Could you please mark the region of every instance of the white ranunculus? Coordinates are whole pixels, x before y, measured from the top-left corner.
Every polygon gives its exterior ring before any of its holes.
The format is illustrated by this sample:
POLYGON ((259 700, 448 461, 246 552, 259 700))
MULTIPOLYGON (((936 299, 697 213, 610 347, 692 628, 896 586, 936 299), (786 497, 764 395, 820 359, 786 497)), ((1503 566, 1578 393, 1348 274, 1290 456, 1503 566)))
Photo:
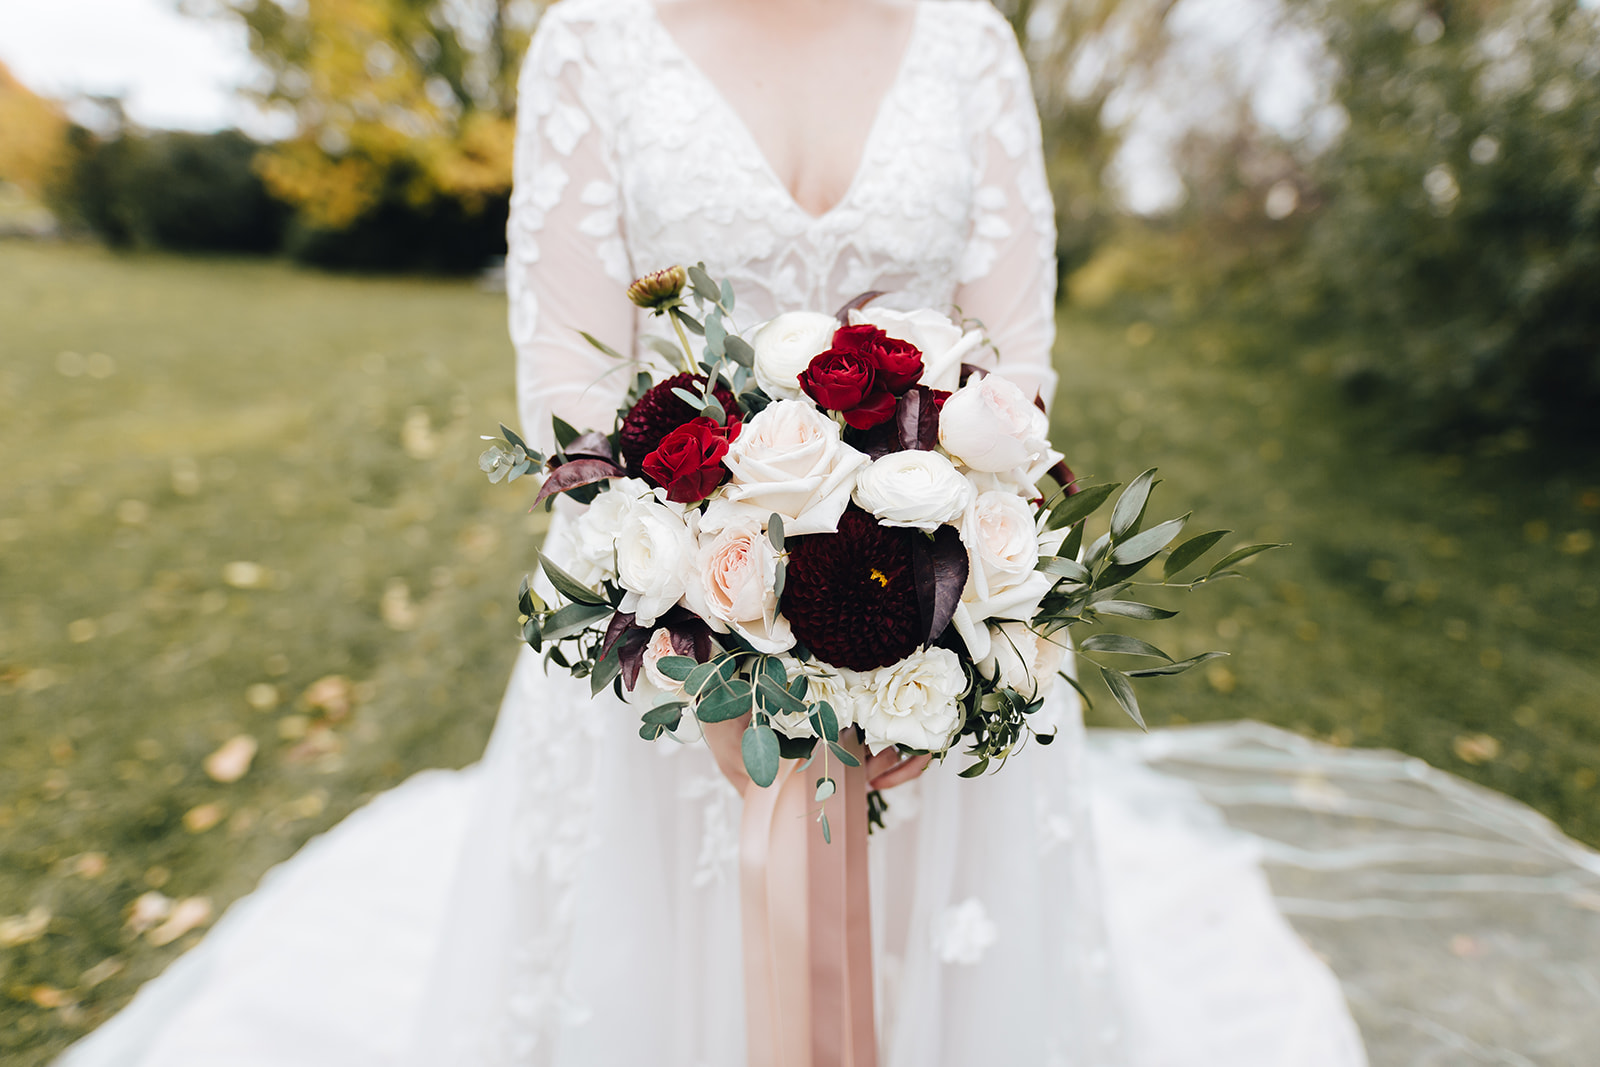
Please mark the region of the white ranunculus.
POLYGON ((775 512, 783 517, 786 535, 799 535, 837 532, 839 518, 850 501, 857 473, 869 461, 865 455, 843 443, 839 426, 807 401, 778 400, 753 417, 733 442, 723 461, 733 476, 722 492, 731 503, 746 505, 764 516, 775 512))
POLYGON ((1065 654, 1065 632, 1059 632, 1052 637, 1042 637, 1026 622, 1010 620, 988 625, 990 648, 988 655, 977 662, 977 668, 984 677, 1014 689, 1030 700, 1045 695, 1051 687, 1065 654))
POLYGON ((940 445, 968 467, 976 471, 999 473, 1004 472, 1042 473, 1051 463, 1038 464, 1051 453, 1048 438, 1048 418, 1013 382, 994 374, 973 377, 947 400, 941 411, 939 427, 940 445))
POLYGON ((817 312, 798 311, 780 314, 757 328, 752 338, 754 353, 754 375, 759 386, 773 399, 795 399, 803 394, 797 379, 815 356, 829 349, 839 324, 835 317, 817 312))
POLYGON ((855 502, 888 526, 911 527, 930 532, 943 524, 957 522, 970 507, 975 496, 971 483, 944 455, 933 451, 905 450, 886 455, 868 465, 857 477, 854 493, 855 502))
POLYGON ((871 700, 863 702, 860 721, 868 747, 876 753, 895 744, 933 752, 945 750, 961 720, 959 702, 968 685, 959 657, 949 649, 934 647, 916 652, 897 663, 873 672, 871 700))
POLYGON ((563 523, 559 528, 557 547, 552 556, 561 567, 586 586, 597 587, 601 582, 616 578, 616 537, 626 515, 640 500, 651 496, 651 490, 643 481, 635 479, 618 479, 609 482, 606 490, 600 493, 584 512, 569 523, 563 523))
POLYGON ((693 574, 697 548, 694 522, 698 513, 687 512, 652 497, 638 502, 628 510, 616 535, 618 579, 626 594, 619 610, 636 614, 638 625, 650 626, 684 596, 687 577, 693 574))
POLYGON ((713 534, 701 538, 694 573, 687 579, 685 598, 689 608, 720 632, 732 627, 759 651, 774 655, 794 647, 795 640, 786 619, 779 613, 776 580, 779 558, 759 519, 751 517, 724 525, 713 534))
MULTIPOLYGON (((808 702, 813 704, 823 701, 828 702, 833 709, 840 729, 843 730, 857 723, 862 702, 871 700, 871 672, 857 672, 842 668, 825 667, 818 670, 805 670, 809 677, 808 702)), ((800 672, 791 667, 791 677, 800 672)))
POLYGON ((851 323, 864 323, 876 326, 889 336, 906 341, 916 346, 923 355, 924 370, 919 383, 932 388, 954 391, 959 387, 961 362, 983 345, 983 333, 978 330, 965 331, 946 316, 936 311, 924 308, 908 312, 896 311, 880 307, 871 306, 851 311, 851 323))

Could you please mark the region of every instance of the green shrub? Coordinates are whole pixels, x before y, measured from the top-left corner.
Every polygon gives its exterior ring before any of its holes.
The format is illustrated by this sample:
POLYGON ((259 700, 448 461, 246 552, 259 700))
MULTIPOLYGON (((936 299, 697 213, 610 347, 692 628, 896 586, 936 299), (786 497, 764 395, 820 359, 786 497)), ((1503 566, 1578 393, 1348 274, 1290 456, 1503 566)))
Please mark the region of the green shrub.
POLYGON ((1313 165, 1327 204, 1309 228, 1304 277, 1322 296, 1322 307, 1334 325, 1359 329, 1372 340, 1354 378, 1396 393, 1424 427, 1476 434, 1520 427, 1550 440, 1600 437, 1600 224, 1600 13, 1567 0, 1527 0, 1509 5, 1375 4, 1362 0, 1308 0, 1299 10, 1310 15, 1340 67, 1335 96, 1350 121, 1338 144, 1313 165))
POLYGON ((70 222, 86 227, 111 246, 161 248, 183 251, 272 252, 281 247, 288 211, 269 197, 252 167, 258 144, 234 129, 210 134, 166 131, 146 134, 123 130, 104 138, 76 125, 69 130, 66 174, 52 197, 57 208, 70 222))

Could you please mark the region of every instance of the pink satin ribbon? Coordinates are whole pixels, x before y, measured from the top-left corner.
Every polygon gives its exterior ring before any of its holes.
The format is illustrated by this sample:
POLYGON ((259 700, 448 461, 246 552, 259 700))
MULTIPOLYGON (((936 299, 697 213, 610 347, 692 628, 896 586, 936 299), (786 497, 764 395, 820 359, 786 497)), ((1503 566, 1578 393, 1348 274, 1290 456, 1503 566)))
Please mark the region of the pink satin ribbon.
MULTIPOLYGON (((741 877, 748 1058, 748 1067, 877 1067, 867 864, 867 785, 863 768, 835 767, 832 773, 839 790, 823 804, 830 820, 832 843, 824 842, 813 799, 821 759, 804 771, 785 761, 773 786, 747 791, 741 830, 741 877)), ((863 763, 867 757, 859 741, 849 739, 844 744, 863 763)))

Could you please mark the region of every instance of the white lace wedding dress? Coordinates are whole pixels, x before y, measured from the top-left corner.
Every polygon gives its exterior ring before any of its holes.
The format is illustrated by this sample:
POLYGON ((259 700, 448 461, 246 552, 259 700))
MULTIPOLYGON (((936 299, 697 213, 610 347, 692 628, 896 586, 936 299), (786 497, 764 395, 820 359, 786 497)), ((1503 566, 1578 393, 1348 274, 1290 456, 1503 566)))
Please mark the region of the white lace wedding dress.
MULTIPOLYGON (((702 747, 639 740, 636 713, 540 665, 524 650, 483 762, 463 772, 427 772, 374 802, 269 876, 198 947, 62 1061, 71 1067, 480 1065, 738 1067, 745 1055, 736 863, 740 802, 702 747)), ((793 200, 732 108, 666 32, 649 0, 565 0, 546 14, 524 71, 508 279, 523 425, 535 433, 555 410, 576 425, 609 425, 625 376, 576 336, 581 327, 626 350, 644 327, 622 290, 638 272, 700 259, 735 285, 741 327, 786 309, 832 309, 867 288, 902 306, 954 306, 985 321, 1004 356, 1001 372, 1052 392, 1053 220, 1026 71, 1006 23, 984 2, 921 2, 905 53, 842 202, 815 218, 793 200)), ((1231 829, 1194 786, 1147 766, 1160 758, 1212 786, 1267 787, 1317 774, 1319 802, 1262 800, 1300 819, 1337 819, 1343 762, 1247 727, 1090 744, 1063 685, 1046 711, 1061 727, 1054 746, 1029 748, 995 776, 957 781, 955 759, 891 794, 890 827, 870 842, 879 1033, 885 1067, 1083 1065, 1357 1067, 1366 1057, 1337 980, 1281 917, 1261 868, 1261 840, 1231 829)), ((1446 1032, 1470 1014, 1457 1003, 1430 1017, 1446 1032)))

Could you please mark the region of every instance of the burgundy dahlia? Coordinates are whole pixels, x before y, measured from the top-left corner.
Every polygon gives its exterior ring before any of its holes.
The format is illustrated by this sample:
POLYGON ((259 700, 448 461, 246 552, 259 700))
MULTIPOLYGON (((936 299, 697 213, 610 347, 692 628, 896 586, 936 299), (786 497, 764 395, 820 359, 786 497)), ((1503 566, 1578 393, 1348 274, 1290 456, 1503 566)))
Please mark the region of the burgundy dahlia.
MULTIPOLYGON (((643 395, 624 419, 620 433, 620 448, 628 473, 634 477, 646 477, 643 467, 644 459, 657 449, 667 435, 698 417, 700 412, 672 393, 675 388, 698 394, 705 384, 705 377, 684 372, 659 383, 643 395)), ((726 387, 719 387, 714 394, 729 418, 737 418, 738 411, 734 395, 726 387)))
POLYGON ((917 650, 921 637, 911 538, 922 535, 912 529, 880 526, 870 514, 851 506, 841 518, 837 533, 798 537, 790 540, 787 578, 780 608, 797 636, 823 663, 854 670, 866 670, 891 665, 917 650))

